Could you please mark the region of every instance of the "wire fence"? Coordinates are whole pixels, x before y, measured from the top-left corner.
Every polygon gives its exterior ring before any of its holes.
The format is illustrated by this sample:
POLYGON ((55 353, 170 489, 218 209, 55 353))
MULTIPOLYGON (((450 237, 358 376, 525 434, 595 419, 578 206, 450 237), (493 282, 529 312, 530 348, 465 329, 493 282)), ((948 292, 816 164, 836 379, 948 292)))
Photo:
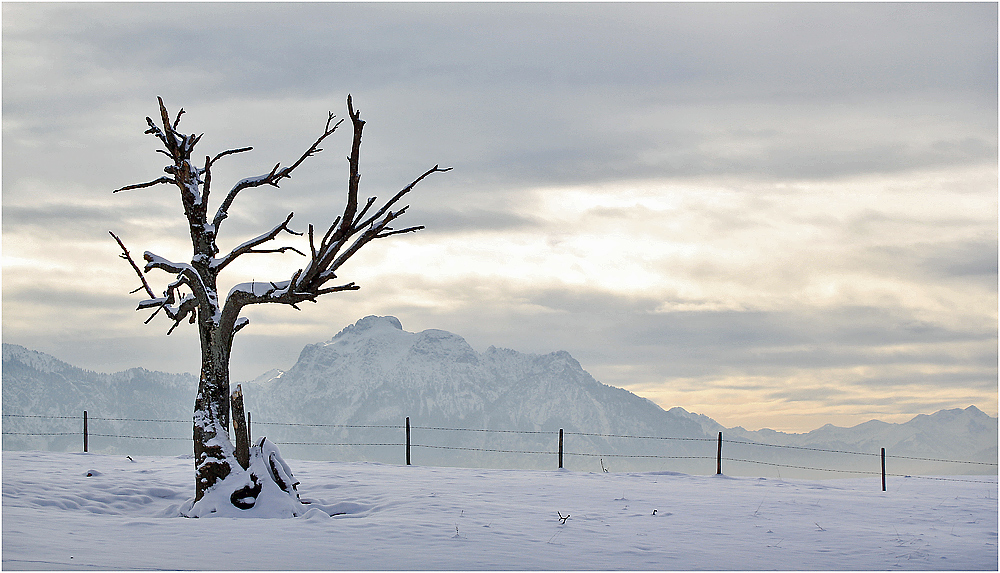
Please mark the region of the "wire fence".
MULTIPOLYGON (((318 446, 346 448, 364 448, 379 447, 404 449, 406 464, 410 463, 412 449, 443 450, 459 452, 481 452, 493 454, 513 454, 558 457, 558 467, 563 468, 563 457, 600 458, 604 472, 604 459, 687 460, 717 460, 717 473, 722 474, 723 462, 728 465, 734 463, 839 474, 868 475, 882 475, 885 490, 885 477, 909 477, 948 481, 983 482, 979 480, 924 475, 885 473, 885 459, 891 459, 940 464, 958 464, 984 471, 998 467, 996 462, 973 461, 891 454, 887 454, 883 447, 879 453, 815 447, 775 444, 736 439, 723 440, 722 431, 717 437, 653 436, 546 430, 497 430, 481 428, 459 428, 432 426, 411 426, 407 417, 402 425, 333 424, 254 421, 252 426, 357 430, 404 430, 405 441, 300 441, 276 439, 275 444, 286 446, 318 446), (701 453, 624 453, 620 451, 574 451, 564 449, 564 438, 571 437, 688 443, 689 447, 698 447, 697 442, 712 443, 716 446, 715 456, 701 453), (410 441, 413 430, 424 432, 440 432, 529 436, 554 438, 558 435, 558 449, 506 447, 480 447, 434 443, 417 443, 410 441), (882 470, 852 468, 820 467, 763 459, 766 455, 732 457, 723 455, 724 444, 726 448, 742 446, 745 452, 770 450, 774 452, 795 451, 826 455, 831 454, 881 458, 882 470)), ((82 437, 83 451, 89 451, 89 438, 94 437, 116 440, 191 441, 191 436, 142 435, 138 432, 110 433, 106 431, 92 432, 89 427, 90 422, 112 422, 178 424, 191 424, 191 420, 89 416, 85 410, 81 416, 58 416, 15 414, 1 414, 5 419, 64 420, 83 421, 80 430, 70 431, 2 431, 3 436, 82 437)))

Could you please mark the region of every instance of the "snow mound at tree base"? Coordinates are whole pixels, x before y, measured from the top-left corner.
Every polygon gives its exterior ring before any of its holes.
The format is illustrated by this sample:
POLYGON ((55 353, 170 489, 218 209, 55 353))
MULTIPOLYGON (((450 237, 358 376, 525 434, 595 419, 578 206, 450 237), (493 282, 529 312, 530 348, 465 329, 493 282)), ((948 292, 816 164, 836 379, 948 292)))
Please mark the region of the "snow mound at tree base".
POLYGON ((275 445, 263 437, 261 442, 251 447, 249 468, 244 470, 234 461, 234 470, 228 477, 205 493, 199 501, 189 500, 180 508, 179 515, 186 517, 231 517, 282 518, 297 517, 307 513, 308 508, 301 503, 296 488, 298 483, 275 445))

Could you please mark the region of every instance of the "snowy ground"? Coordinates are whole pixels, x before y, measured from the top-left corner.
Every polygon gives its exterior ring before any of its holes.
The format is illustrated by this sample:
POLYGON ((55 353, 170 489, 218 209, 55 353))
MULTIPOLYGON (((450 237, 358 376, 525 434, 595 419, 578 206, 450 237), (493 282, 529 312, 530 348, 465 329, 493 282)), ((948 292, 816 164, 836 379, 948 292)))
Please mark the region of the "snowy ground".
POLYGON ((689 569, 882 570, 897 569, 998 570, 998 513, 996 476, 969 477, 970 482, 891 477, 885 493, 878 478, 812 481, 686 475, 667 473, 597 473, 440 468, 291 460, 303 499, 312 500, 310 512, 296 519, 179 518, 176 510, 193 492, 191 459, 61 453, 4 451, 2 461, 2 569, 200 569, 227 570, 422 569, 445 570, 689 569))

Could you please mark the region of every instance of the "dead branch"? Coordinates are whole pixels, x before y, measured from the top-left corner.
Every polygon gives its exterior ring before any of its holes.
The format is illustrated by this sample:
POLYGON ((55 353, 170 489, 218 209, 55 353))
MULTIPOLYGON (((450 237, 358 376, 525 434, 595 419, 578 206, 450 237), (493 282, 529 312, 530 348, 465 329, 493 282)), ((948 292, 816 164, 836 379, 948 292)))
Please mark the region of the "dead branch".
POLYGON ((436 164, 434 167, 428 170, 408 185, 398 192, 393 198, 388 201, 373 215, 367 220, 356 227, 363 228, 371 224, 383 215, 401 198, 408 193, 422 180, 433 173, 440 172, 447 172, 454 168, 441 168, 436 164))
POLYGON ((300 165, 305 159, 322 151, 318 146, 339 127, 343 120, 338 121, 331 127, 335 115, 330 112, 323 132, 315 141, 291 166, 278 170, 280 163, 276 165, 268 175, 243 179, 232 188, 216 212, 213 222, 217 232, 223 220, 228 217, 228 211, 236 197, 243 190, 264 185, 271 185, 276 186, 279 181, 284 178, 290 178, 292 171, 300 165))
MULTIPOLYGON (((128 261, 142 283, 142 286, 151 299, 156 297, 152 289, 146 280, 142 272, 131 256, 121 239, 111 231, 109 231, 110 234, 115 240, 123 251, 123 254, 119 256, 128 261)), ((140 289, 136 289, 133 293, 138 291, 140 289)))
POLYGON ((124 186, 124 187, 114 190, 113 193, 117 193, 123 191, 144 188, 151 187, 160 184, 176 184, 176 180, 171 177, 164 176, 155 180, 143 183, 124 186))
POLYGON ((424 226, 415 226, 409 228, 398 230, 392 230, 387 228, 386 231, 379 234, 374 237, 376 239, 388 237, 394 235, 402 234, 406 233, 413 232, 424 229, 424 226))
POLYGON ((284 247, 274 250, 256 250, 255 247, 274 239, 283 231, 293 235, 302 235, 289 229, 288 224, 292 218, 294 213, 290 213, 282 223, 276 226, 269 231, 242 244, 234 249, 228 254, 215 262, 214 267, 218 272, 238 257, 244 254, 251 253, 278 252, 284 252, 287 250, 292 250, 304 256, 304 253, 291 247, 284 247))
POLYGON ((228 150, 221 152, 209 161, 209 165, 211 165, 224 156, 250 151, 254 148, 249 146, 241 148, 228 150))

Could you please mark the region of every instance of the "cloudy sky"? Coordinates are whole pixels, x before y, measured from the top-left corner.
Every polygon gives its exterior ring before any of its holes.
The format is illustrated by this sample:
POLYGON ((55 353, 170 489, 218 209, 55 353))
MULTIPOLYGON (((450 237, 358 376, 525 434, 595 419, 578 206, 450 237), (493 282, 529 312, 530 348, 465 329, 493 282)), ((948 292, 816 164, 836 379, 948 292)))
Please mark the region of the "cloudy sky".
MULTIPOLYGON (((234 348, 233 378, 241 380, 294 364, 303 345, 326 340, 366 314, 395 315, 410 332, 436 327, 462 335, 480 352, 493 345, 534 353, 568 350, 600 381, 734 425, 804 432, 827 423, 850 426, 873 418, 901 422, 917 414, 972 405, 997 415, 997 109, 997 4, 972 4, 156 4, 2 4, 3 179, 2 184, 3 338, 98 372, 138 366, 175 372, 198 370, 197 333, 191 325, 166 336, 169 323, 135 312, 137 280, 107 232, 114 229, 135 254, 148 250, 178 261, 191 255, 178 196, 168 185, 112 195, 112 189, 160 177, 165 160, 144 130, 160 95, 171 110, 186 109, 180 131, 202 133, 201 154, 250 145, 255 151, 225 158, 212 170, 216 187, 292 162, 318 136, 329 110, 344 117, 349 92, 367 121, 362 157, 362 195, 388 197, 435 163, 455 170, 426 179, 411 196, 406 221, 428 229, 374 243, 338 274, 363 286, 359 292, 330 295, 300 312, 285 306, 252 307, 234 348)), ((292 228, 328 224, 344 204, 350 136, 345 128, 279 189, 259 188, 242 194, 219 241, 224 251, 294 215, 292 228)), ((283 280, 302 265, 297 254, 245 256, 222 276, 221 290, 244 280, 283 280)), ((157 289, 171 277, 149 275, 157 289)))

